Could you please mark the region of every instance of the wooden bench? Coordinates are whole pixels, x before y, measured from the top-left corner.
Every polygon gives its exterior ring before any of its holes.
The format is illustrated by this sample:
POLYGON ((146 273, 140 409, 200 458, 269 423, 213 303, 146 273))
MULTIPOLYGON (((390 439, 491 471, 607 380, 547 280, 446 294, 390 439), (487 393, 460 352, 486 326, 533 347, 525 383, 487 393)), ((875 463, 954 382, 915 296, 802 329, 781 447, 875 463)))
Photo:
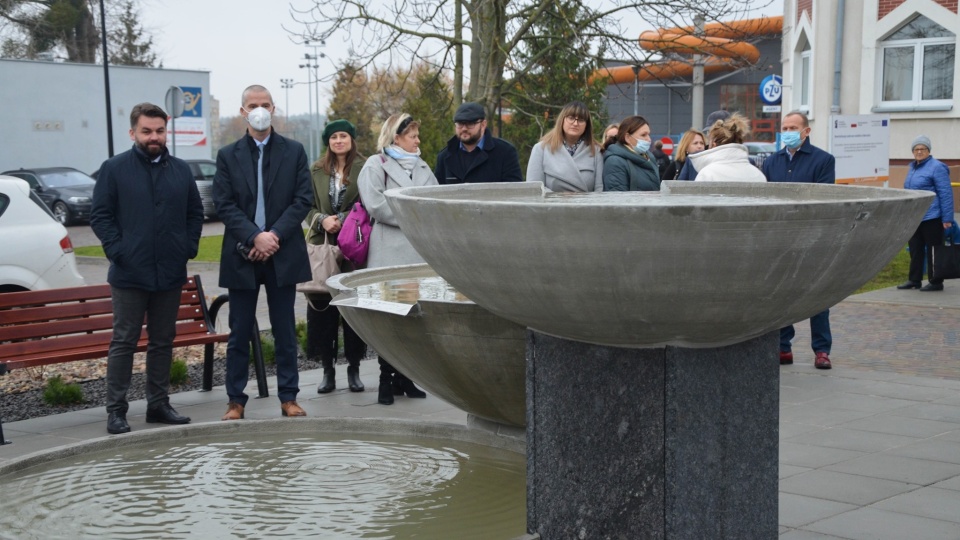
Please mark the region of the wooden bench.
MULTIPOLYGON (((110 284, 0 294, 0 376, 8 370, 107 357, 112 336, 113 318, 110 284)), ((182 291, 177 320, 174 347, 205 345, 202 388, 206 391, 212 390, 213 356, 213 344, 227 342, 229 333, 216 333, 215 324, 218 311, 228 300, 228 295, 221 295, 208 307, 199 274, 189 278, 182 291)), ((255 368, 260 398, 268 395, 259 329, 255 327, 253 346, 255 368)), ((146 351, 148 343, 145 324, 136 351, 146 351)), ((4 444, 0 419, 0 444, 4 444)))

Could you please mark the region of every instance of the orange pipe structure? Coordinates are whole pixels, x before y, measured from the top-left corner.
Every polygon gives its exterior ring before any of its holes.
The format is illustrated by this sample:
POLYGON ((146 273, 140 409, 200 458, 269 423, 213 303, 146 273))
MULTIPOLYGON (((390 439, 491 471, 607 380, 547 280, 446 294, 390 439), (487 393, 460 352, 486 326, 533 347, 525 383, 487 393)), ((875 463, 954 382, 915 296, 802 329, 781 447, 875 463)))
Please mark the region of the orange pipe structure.
MULTIPOLYGON (((750 36, 775 34, 782 32, 783 16, 734 21, 728 23, 720 22, 710 23, 704 26, 704 36, 695 36, 693 26, 642 32, 639 38, 639 44, 644 50, 682 54, 703 54, 712 56, 704 62, 704 74, 710 74, 733 70, 742 60, 754 64, 760 59, 758 48, 742 40, 750 36)), ((637 77, 644 81, 691 77, 693 70, 692 64, 681 61, 665 61, 642 66, 638 74, 634 75, 633 66, 622 66, 600 69, 594 72, 592 79, 599 77, 608 78, 611 84, 632 83, 637 77)))

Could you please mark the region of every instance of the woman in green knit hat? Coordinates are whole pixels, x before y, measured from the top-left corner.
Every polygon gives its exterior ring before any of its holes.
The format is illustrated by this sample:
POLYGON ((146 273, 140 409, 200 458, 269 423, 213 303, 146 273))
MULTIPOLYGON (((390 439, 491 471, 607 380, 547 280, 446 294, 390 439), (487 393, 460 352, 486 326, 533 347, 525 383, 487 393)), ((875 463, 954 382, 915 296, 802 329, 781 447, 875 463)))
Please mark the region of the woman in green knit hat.
MULTIPOLYGON (((312 225, 306 241, 312 244, 324 244, 324 234, 328 242, 337 245, 337 236, 345 218, 359 197, 357 182, 362 163, 355 143, 356 127, 346 120, 340 119, 327 124, 322 135, 323 144, 327 149, 323 156, 311 167, 314 204, 307 216, 307 223, 312 225)), ((337 308, 329 305, 332 298, 330 294, 309 293, 307 311, 307 358, 315 360, 319 358, 324 370, 324 376, 317 390, 320 394, 332 392, 336 387, 335 364, 338 348, 338 330, 342 323, 345 355, 348 363, 347 382, 351 392, 361 392, 365 388, 359 377, 359 363, 366 353, 366 344, 341 317, 337 308)), ((345 258, 341 264, 341 272, 348 272, 355 269, 345 258)))

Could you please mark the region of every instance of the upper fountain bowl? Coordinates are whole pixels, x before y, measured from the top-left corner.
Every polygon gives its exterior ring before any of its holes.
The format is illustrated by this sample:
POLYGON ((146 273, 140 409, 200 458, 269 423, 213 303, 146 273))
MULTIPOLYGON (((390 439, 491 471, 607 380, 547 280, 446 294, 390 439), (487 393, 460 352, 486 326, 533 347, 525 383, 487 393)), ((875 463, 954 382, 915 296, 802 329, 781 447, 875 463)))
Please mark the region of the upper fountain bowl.
POLYGON ((573 194, 548 192, 537 182, 413 187, 387 191, 387 199, 406 237, 435 271, 474 302, 500 316, 549 335, 596 344, 625 347, 717 347, 747 340, 809 317, 839 302, 874 277, 907 242, 933 199, 928 192, 853 186, 794 183, 686 182, 663 182, 662 191, 573 194))

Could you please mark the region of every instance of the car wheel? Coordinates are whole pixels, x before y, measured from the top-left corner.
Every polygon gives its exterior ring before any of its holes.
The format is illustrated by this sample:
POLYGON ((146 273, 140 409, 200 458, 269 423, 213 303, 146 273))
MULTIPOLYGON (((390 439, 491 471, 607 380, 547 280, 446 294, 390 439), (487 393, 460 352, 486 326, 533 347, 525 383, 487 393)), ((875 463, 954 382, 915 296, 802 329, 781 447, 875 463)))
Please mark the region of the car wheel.
POLYGON ((57 201, 53 206, 52 211, 55 217, 59 222, 65 226, 70 224, 71 220, 71 213, 68 207, 65 203, 61 201, 57 201))

